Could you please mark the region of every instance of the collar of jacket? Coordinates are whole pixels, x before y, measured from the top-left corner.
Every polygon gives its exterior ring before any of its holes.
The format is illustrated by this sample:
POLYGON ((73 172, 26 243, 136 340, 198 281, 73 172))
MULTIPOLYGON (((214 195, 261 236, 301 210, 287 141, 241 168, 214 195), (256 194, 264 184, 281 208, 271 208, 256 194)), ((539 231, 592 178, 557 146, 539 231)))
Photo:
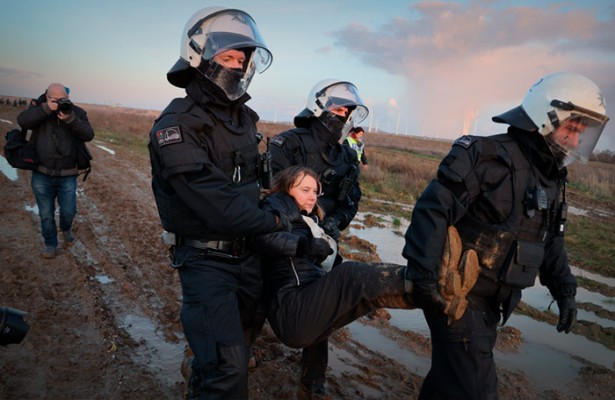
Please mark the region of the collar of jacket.
POLYGON ((555 157, 549 148, 543 136, 536 132, 531 132, 519 129, 512 126, 508 128, 508 134, 511 135, 518 144, 520 149, 528 158, 535 167, 548 177, 559 177, 567 171, 564 167, 560 172, 555 157))
POLYGON ((195 74, 194 78, 189 83, 186 87, 186 93, 200 106, 222 114, 227 114, 234 113, 244 105, 251 97, 246 93, 239 98, 233 101, 229 100, 225 93, 216 85, 208 79, 199 74, 195 74))

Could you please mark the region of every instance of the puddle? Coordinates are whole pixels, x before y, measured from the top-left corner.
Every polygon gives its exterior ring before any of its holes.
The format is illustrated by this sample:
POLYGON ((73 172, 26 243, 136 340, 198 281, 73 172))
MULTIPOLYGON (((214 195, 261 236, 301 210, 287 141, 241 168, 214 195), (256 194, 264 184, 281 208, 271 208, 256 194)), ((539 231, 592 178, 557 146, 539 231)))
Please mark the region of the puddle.
MULTIPOLYGON (((499 365, 508 369, 518 369, 524 371, 535 386, 542 389, 557 389, 576 378, 581 367, 585 365, 583 360, 615 370, 615 352, 598 343, 589 340, 583 336, 574 334, 565 335, 557 332, 554 326, 533 319, 523 315, 514 314, 506 324, 520 329, 524 341, 518 353, 504 353, 496 352, 496 361, 499 365)), ((406 261, 401 254, 404 244, 403 234, 410 222, 402 219, 400 225, 393 226, 387 216, 369 213, 383 219, 385 227, 350 228, 349 233, 376 245, 378 253, 382 261, 405 265, 406 261)), ((348 326, 353 337, 373 350, 381 352, 407 366, 416 368, 419 374, 425 375, 429 368, 430 360, 402 348, 379 333, 378 329, 355 322, 348 326)), ((429 337, 429 330, 420 310, 388 310, 391 315, 390 323, 403 330, 410 330, 429 337)), ((537 281, 536 285, 523 291, 522 301, 541 311, 547 310, 552 299, 547 289, 537 281)), ((596 304, 607 310, 615 312, 615 299, 579 287, 576 301, 596 304)), ((615 321, 598 317, 595 313, 579 310, 578 318, 607 327, 615 327, 615 321)), ((613 286, 615 279, 607 278, 573 267, 573 273, 613 286)), ((354 223, 363 222, 366 213, 358 213, 354 223)), ((551 311, 557 313, 557 303, 552 303, 551 311)))
POLYGON ((18 178, 17 169, 13 168, 8 162, 5 157, 1 156, 0 157, 0 170, 8 179, 12 181, 16 181, 18 178))
POLYGON ((394 341, 380 334, 377 328, 363 324, 359 321, 355 321, 347 326, 353 338, 363 344, 371 350, 381 353, 401 364, 409 368, 414 372, 422 376, 426 375, 430 367, 430 358, 426 357, 420 356, 413 352, 404 348, 394 341))
POLYGON ((114 282, 114 279, 111 278, 105 275, 96 275, 92 278, 94 279, 100 283, 103 284, 108 284, 114 282))
POLYGON ((361 374, 361 370, 360 370, 353 365, 360 365, 360 362, 350 353, 341 348, 334 346, 330 345, 329 350, 329 356, 328 365, 333 369, 333 375, 340 376, 348 374, 361 374))
POLYGON ((114 150, 110 149, 107 147, 98 143, 95 143, 96 147, 97 147, 103 150, 112 155, 114 155, 116 154, 114 150))
POLYGON ((183 382, 183 378, 180 371, 183 358, 184 344, 180 341, 177 343, 170 343, 165 340, 163 334, 157 330, 156 325, 149 319, 144 317, 133 315, 126 315, 120 324, 130 335, 137 342, 146 349, 137 349, 133 355, 133 359, 137 365, 142 365, 147 368, 165 384, 169 386, 173 386, 178 382, 183 382))

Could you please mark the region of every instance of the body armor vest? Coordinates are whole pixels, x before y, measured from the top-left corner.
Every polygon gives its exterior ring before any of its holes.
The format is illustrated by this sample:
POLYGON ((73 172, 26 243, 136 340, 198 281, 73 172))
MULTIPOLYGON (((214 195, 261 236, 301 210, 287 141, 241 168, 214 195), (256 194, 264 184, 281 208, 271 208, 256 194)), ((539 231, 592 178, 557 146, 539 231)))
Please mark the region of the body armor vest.
POLYGON ((323 153, 322 146, 314 140, 309 130, 302 128, 297 128, 290 131, 296 133, 295 137, 299 138, 302 146, 302 150, 301 154, 296 154, 293 163, 296 165, 304 165, 308 166, 316 172, 319 176, 323 191, 323 195, 319 201, 326 215, 331 213, 335 208, 336 201, 347 201, 347 195, 352 189, 352 185, 356 185, 358 178, 357 158, 344 146, 339 145, 339 151, 336 159, 329 158, 329 155, 323 153))
POLYGON ((481 218, 481 204, 473 204, 466 215, 455 224, 460 234, 465 249, 473 249, 477 251, 481 268, 480 280, 472 291, 483 295, 495 294, 501 286, 513 290, 532 286, 544 257, 545 240, 556 228, 562 208, 560 197, 562 183, 557 180, 550 179, 541 174, 521 151, 514 139, 508 135, 504 134, 482 139, 484 152, 480 157, 494 157, 503 161, 508 165, 512 182, 512 191, 509 198, 512 202, 512 209, 507 219, 497 224, 481 218))

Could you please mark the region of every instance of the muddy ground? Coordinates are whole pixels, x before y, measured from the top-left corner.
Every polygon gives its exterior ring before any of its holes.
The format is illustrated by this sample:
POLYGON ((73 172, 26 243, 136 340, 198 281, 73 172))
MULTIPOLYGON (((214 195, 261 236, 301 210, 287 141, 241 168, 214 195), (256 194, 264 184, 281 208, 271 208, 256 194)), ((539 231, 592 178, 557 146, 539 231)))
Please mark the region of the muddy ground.
MULTIPOLYGON (((161 230, 149 183, 149 163, 146 152, 132 152, 109 143, 95 142, 90 148, 94 156, 94 170, 85 182, 79 180, 78 213, 74 228, 78 241, 70 248, 62 248, 57 258, 50 260, 41 259, 42 242, 38 217, 30 208, 36 205, 29 186, 29 172, 19 170, 15 181, 0 172, 0 304, 26 311, 30 330, 22 344, 0 348, 0 399, 181 399, 184 383, 179 369, 185 344, 179 319, 181 293, 176 272, 168 266, 166 250, 159 239, 161 230)), ((328 384, 334 399, 416 399, 423 378, 411 365, 401 365, 385 354, 374 352, 352 337, 347 329, 342 329, 331 338, 331 353, 337 368, 329 374, 328 384)), ((281 345, 266 327, 255 348, 258 366, 249 373, 250 399, 295 399, 298 380, 300 352, 281 345)), ((560 391, 535 392, 523 371, 499 370, 501 399, 612 399, 615 392, 615 374, 611 368, 584 368, 574 384, 560 391)), ((400 331, 388 324, 386 310, 360 322, 371 325, 403 347, 424 356, 430 353, 429 338, 416 333, 400 331)), ((516 351, 523 337, 516 329, 504 328, 498 346, 505 351, 516 351)), ((3 133, 14 126, 16 112, 0 108, 0 128, 3 133)))

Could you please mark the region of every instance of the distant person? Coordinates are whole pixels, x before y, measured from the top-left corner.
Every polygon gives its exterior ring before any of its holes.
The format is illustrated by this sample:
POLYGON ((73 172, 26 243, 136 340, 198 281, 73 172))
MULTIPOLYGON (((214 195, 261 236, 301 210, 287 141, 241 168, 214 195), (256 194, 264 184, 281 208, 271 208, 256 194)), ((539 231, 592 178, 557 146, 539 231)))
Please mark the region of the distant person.
MULTIPOLYGON (((326 343, 329 335, 340 328, 378 308, 390 308, 413 309, 413 305, 406 292, 412 289, 406 287, 404 277, 406 267, 393 264, 371 264, 360 262, 344 262, 331 269, 336 242, 327 237, 317 223, 324 215, 317 201, 322 189, 315 171, 303 166, 292 166, 275 174, 271 191, 262 201, 262 207, 266 210, 284 215, 293 215, 300 212, 304 215, 302 219, 293 221, 291 230, 259 235, 254 238, 254 246, 264 253, 263 271, 268 320, 277 337, 285 344, 292 347, 311 349, 313 344, 326 343)), ((310 369, 303 367, 298 398, 324 398, 328 392, 324 370, 310 369), (314 372, 320 372, 320 376, 309 376, 314 372)), ((319 361, 327 366, 328 350, 326 345, 321 352, 312 352, 309 356, 318 357, 314 360, 304 358, 304 362, 319 361)), ((474 269, 477 274, 478 264, 474 257, 474 269)), ((472 267, 469 262, 464 268, 469 271, 472 267)), ((459 266, 451 264, 456 273, 459 266)))
MULTIPOLYGON (((323 187, 323 193, 320 200, 325 216, 320 225, 330 237, 338 241, 343 230, 348 226, 357 213, 361 194, 359 179, 360 170, 355 152, 348 147, 341 145, 340 141, 353 125, 364 120, 368 114, 368 109, 364 104, 355 85, 348 81, 328 79, 317 83, 308 94, 307 107, 294 117, 295 128, 276 135, 271 141, 271 168, 274 176, 288 166, 305 166, 315 170, 323 187)), ((327 365, 327 339, 303 351, 304 369, 302 381, 310 388, 323 382, 327 365)), ((341 256, 337 256, 336 265, 342 261, 341 256)))
POLYGON ((356 152, 358 161, 360 162, 363 168, 368 168, 368 161, 365 153, 364 134, 364 129, 359 126, 351 129, 347 137, 343 139, 343 144, 348 146, 356 152))
POLYGON ((260 255, 248 246, 249 236, 271 231, 283 225, 283 219, 259 208, 260 189, 259 160, 256 123, 259 116, 245 104, 250 99, 247 90, 254 74, 266 70, 273 59, 251 16, 242 10, 211 7, 196 12, 186 24, 181 37, 180 58, 167 74, 168 81, 174 86, 185 89, 186 96, 174 99, 161 113, 151 129, 149 147, 152 170, 152 186, 166 242, 171 247, 172 267, 178 270, 183 296, 181 319, 186 338, 194 354, 188 397, 206 399, 244 399, 248 397, 247 386, 249 347, 244 334, 248 338, 262 290, 260 255))
POLYGON ((69 101, 69 90, 61 83, 52 83, 38 99, 32 100, 30 106, 18 115, 17 121, 21 128, 32 131, 29 142, 35 147, 39 163, 38 169, 32 173, 31 185, 38 207, 44 246, 41 256, 49 260, 57 256, 58 234, 55 218, 56 198, 59 206, 59 225, 65 245, 72 245, 76 239, 72 227, 77 212, 76 195, 78 170, 77 165, 77 150, 80 143, 91 141, 94 137, 94 132, 88 120, 86 111, 69 101))
POLYGON ((492 118, 494 122, 509 124, 507 133, 485 137, 463 136, 457 140, 439 166, 437 176, 424 191, 414 207, 411 223, 405 235, 404 257, 408 260, 407 279, 412 282, 414 303, 423 311, 431 332, 432 348, 432 364, 421 388, 419 399, 498 399, 498 392, 493 350, 496 340, 498 321, 505 323, 520 301, 522 289, 533 286, 537 275, 556 301, 559 311, 558 332, 570 333, 576 320, 577 308, 575 299, 577 284, 569 266, 564 241, 567 210, 566 197, 566 167, 576 160, 587 161, 607 122, 604 98, 599 88, 586 77, 571 73, 555 73, 541 79, 529 89, 520 106, 492 118), (442 311, 444 306, 437 278, 440 257, 447 230, 451 225, 456 227, 461 237, 464 249, 476 249, 481 269, 477 282, 468 295, 469 305, 461 319, 451 323, 442 311))

